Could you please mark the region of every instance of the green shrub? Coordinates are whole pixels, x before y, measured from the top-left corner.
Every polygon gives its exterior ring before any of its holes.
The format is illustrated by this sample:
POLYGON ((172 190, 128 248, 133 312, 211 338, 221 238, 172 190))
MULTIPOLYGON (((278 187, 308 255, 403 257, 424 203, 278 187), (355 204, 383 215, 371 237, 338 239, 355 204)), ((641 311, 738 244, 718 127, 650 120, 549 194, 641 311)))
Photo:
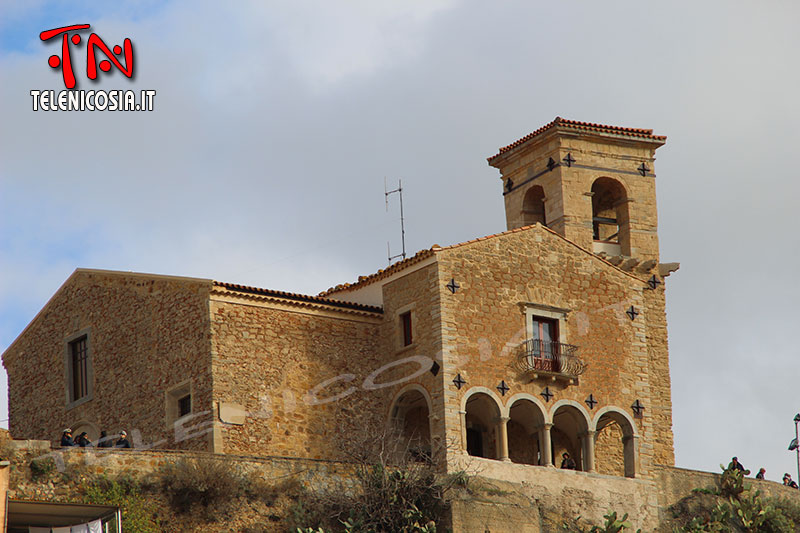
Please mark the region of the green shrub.
MULTIPOLYGON (((577 517, 570 522, 566 522, 562 524, 562 529, 571 533, 618 533, 632 526, 627 520, 629 515, 626 512, 620 519, 615 511, 608 510, 608 514, 604 515, 605 523, 601 526, 593 525, 586 529, 581 523, 581 518, 577 517)), ((642 530, 636 530, 640 533, 642 530)))
POLYGON ((745 490, 749 490, 749 485, 745 487, 744 478, 744 472, 734 468, 726 468, 722 465, 719 466, 723 469, 723 472, 719 479, 719 492, 723 497, 730 498, 738 498, 745 490))
POLYGON ((679 524, 674 528, 678 532, 694 533, 705 532, 787 533, 791 533, 798 530, 796 524, 800 526, 800 507, 790 501, 762 497, 761 493, 744 482, 744 473, 735 469, 723 467, 723 472, 718 482, 718 489, 714 491, 693 491, 692 495, 684 499, 673 507, 673 512, 682 507, 682 512, 675 512, 679 524))
POLYGON ((31 471, 31 479, 35 482, 48 477, 54 471, 56 467, 54 459, 51 457, 45 457, 41 458, 36 458, 31 461, 29 466, 31 471))
POLYGON ((153 503, 147 500, 142 494, 140 485, 133 477, 123 475, 113 479, 103 476, 98 477, 84 488, 84 499, 86 503, 109 505, 115 505, 120 507, 122 511, 122 530, 126 533, 156 533, 162 530, 157 515, 157 510, 153 503))

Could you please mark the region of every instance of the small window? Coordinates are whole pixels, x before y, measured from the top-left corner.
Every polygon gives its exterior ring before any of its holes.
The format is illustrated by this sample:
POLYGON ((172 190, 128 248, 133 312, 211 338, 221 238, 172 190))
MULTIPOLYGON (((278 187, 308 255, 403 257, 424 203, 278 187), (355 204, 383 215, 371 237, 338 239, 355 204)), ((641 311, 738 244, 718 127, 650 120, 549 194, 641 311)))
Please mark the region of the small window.
POLYGON ((69 372, 71 380, 70 387, 70 401, 73 402, 88 396, 89 392, 88 348, 87 347, 87 336, 84 335, 69 343, 69 372))
POLYGON ((413 341, 412 330, 412 321, 411 312, 409 311, 400 315, 400 319, 402 330, 402 334, 403 346, 407 346, 411 345, 413 341))
POLYGON ((166 423, 168 427, 173 427, 177 420, 192 413, 192 399, 193 393, 191 381, 185 381, 165 391, 166 423))
POLYGON ((191 413, 191 395, 186 395, 178 400, 178 416, 179 418, 187 415, 191 413))

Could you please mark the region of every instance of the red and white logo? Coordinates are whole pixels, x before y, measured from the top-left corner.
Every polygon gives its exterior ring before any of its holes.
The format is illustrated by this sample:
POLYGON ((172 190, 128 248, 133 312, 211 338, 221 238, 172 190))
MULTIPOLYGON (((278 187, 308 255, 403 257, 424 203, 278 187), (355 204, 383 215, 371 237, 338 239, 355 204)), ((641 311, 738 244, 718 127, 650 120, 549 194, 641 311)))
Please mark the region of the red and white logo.
MULTIPOLYGON (((47 62, 52 69, 61 69, 63 81, 67 91, 60 91, 57 96, 54 90, 31 90, 34 111, 43 110, 81 111, 85 110, 134 111, 152 111, 156 90, 135 91, 131 90, 79 90, 72 55, 73 48, 83 47, 83 39, 80 32, 90 29, 90 24, 77 24, 47 30, 40 33, 40 40, 46 42, 61 37, 61 53, 51 55, 47 62)), ((126 37, 121 45, 109 47, 97 33, 92 32, 86 40, 86 76, 89 80, 96 81, 99 75, 98 70, 108 74, 114 67, 130 80, 134 78, 134 53, 132 40, 126 37)))

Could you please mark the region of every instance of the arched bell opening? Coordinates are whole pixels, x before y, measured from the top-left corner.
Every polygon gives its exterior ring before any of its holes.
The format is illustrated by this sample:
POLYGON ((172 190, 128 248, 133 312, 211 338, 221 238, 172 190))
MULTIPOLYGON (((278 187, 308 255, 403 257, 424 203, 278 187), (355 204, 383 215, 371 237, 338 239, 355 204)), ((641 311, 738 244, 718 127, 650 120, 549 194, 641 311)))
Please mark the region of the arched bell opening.
POLYGON ((547 226, 545 206, 545 196, 543 186, 535 185, 529 188, 524 197, 522 207, 523 225, 526 226, 538 223, 547 226))
POLYGON ((606 177, 601 177, 594 181, 591 188, 593 241, 595 242, 595 251, 604 251, 612 255, 631 255, 629 214, 627 193, 623 185, 617 180, 606 177))

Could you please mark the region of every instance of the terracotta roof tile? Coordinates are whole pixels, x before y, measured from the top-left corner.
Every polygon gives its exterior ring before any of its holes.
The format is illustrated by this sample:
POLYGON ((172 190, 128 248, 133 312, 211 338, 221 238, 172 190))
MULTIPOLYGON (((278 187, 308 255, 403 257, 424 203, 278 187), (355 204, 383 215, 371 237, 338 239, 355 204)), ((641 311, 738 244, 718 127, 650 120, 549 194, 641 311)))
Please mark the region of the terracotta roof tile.
POLYGON ((323 297, 345 290, 355 289, 359 287, 389 276, 398 271, 432 256, 435 251, 441 249, 437 244, 429 249, 419 251, 415 255, 392 264, 385 269, 381 269, 374 273, 366 276, 359 276, 357 281, 353 283, 343 283, 330 288, 320 293, 317 297, 323 297))
POLYGON ((653 135, 653 129, 630 128, 576 121, 556 117, 553 121, 529 134, 506 146, 499 149, 498 153, 486 159, 491 163, 494 159, 552 128, 558 126, 564 128, 578 130, 613 134, 634 137, 646 138, 661 141, 666 140, 666 136, 661 136, 653 135))
POLYGON ((241 293, 290 300, 301 303, 316 304, 373 313, 382 313, 383 311, 381 307, 367 305, 350 302, 340 301, 336 301, 315 296, 287 292, 223 282, 213 281, 214 286, 223 288, 226 290, 241 293))
MULTIPOLYGON (((323 298, 331 294, 346 290, 352 290, 369 284, 389 276, 396 272, 433 255, 437 252, 457 248, 478 242, 532 229, 537 224, 534 224, 484 236, 447 246, 434 245, 429 249, 420 251, 412 257, 395 263, 384 269, 380 270, 373 274, 365 276, 359 276, 358 281, 351 283, 346 283, 338 285, 320 293, 318 297, 323 298)), ((585 252, 616 270, 628 276, 641 281, 637 276, 620 268, 576 243, 545 226, 541 226, 542 229, 563 240, 575 247, 585 252)))

